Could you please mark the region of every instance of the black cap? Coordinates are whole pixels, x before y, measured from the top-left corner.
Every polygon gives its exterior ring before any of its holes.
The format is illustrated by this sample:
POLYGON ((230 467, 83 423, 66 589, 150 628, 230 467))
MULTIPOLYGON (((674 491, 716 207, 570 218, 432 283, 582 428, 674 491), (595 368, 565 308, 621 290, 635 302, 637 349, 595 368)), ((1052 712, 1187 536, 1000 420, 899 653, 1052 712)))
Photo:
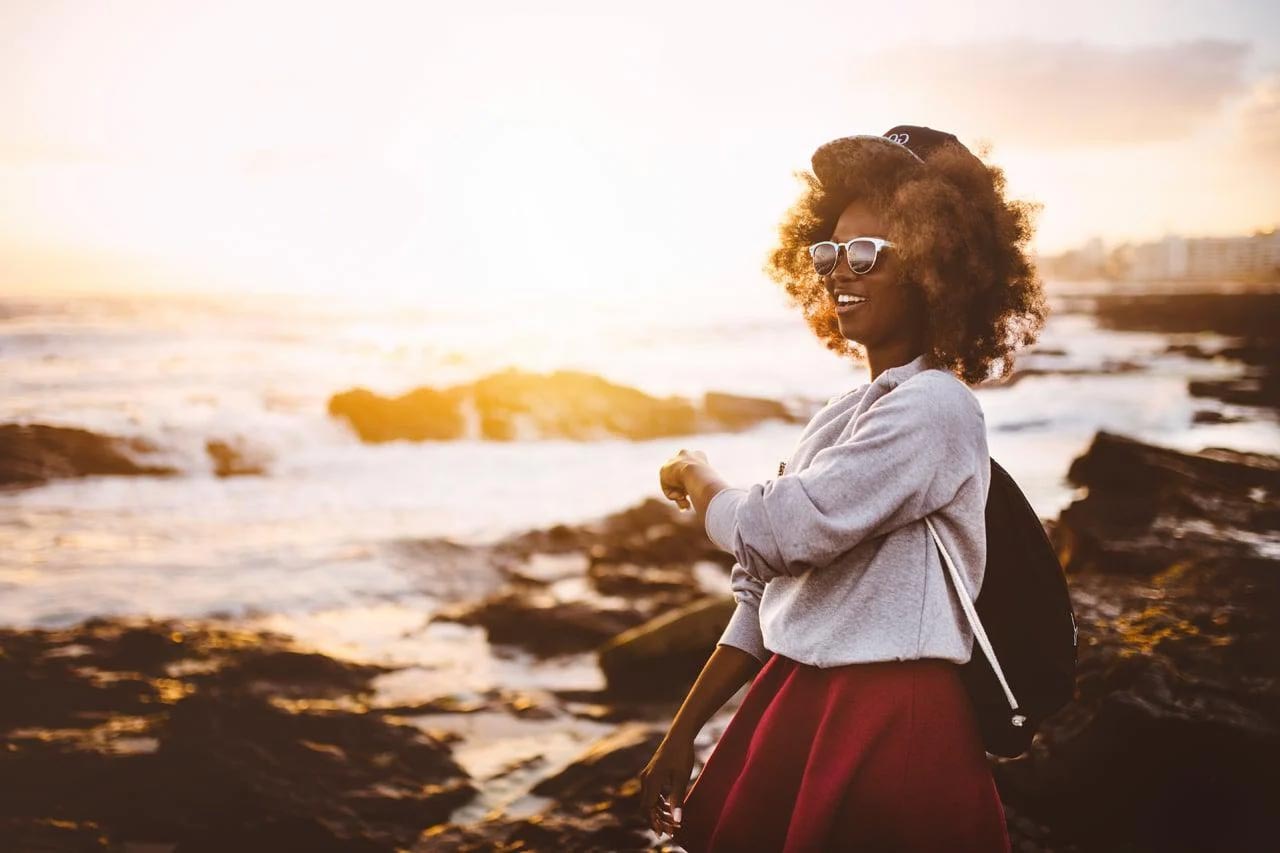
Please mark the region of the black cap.
POLYGON ((977 158, 954 134, 923 126, 897 125, 880 136, 870 135, 857 135, 836 139, 822 145, 813 154, 811 160, 815 175, 825 184, 824 175, 840 154, 848 154, 853 150, 870 146, 900 151, 903 156, 922 163, 936 150, 945 144, 955 144, 971 157, 977 158))

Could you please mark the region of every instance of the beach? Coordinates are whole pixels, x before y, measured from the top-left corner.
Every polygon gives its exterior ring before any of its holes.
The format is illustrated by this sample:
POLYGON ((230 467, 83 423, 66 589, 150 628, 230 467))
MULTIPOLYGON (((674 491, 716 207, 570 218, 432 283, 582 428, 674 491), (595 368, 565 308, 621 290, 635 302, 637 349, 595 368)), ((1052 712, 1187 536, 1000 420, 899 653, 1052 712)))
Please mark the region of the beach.
MULTIPOLYGON (((587 312, 567 325, 548 318, 493 336, 487 315, 236 298, 30 295, 0 298, 0 687, 8 697, 0 731, 0 845, 7 849, 176 851, 242 849, 388 850, 664 850, 635 808, 641 771, 723 626, 731 560, 658 490, 658 467, 680 448, 703 450, 722 477, 742 487, 774 477, 808 418, 828 398, 866 382, 866 371, 822 351, 796 315, 760 311, 673 326, 587 312), (684 613, 678 651, 627 677, 598 654, 614 637, 684 613)), ((1280 552, 1280 289, 1221 286, 1136 291, 1067 282, 1051 288, 1053 311, 1039 342, 1019 357, 1014 375, 974 388, 986 416, 990 453, 1017 479, 1059 548, 1081 624, 1080 693, 1024 761, 993 763, 1017 850, 1207 849, 1209 826, 1242 849, 1273 832, 1280 733, 1280 666, 1274 662, 1280 552)), ((704 762, 742 693, 705 726, 695 747, 704 762)))

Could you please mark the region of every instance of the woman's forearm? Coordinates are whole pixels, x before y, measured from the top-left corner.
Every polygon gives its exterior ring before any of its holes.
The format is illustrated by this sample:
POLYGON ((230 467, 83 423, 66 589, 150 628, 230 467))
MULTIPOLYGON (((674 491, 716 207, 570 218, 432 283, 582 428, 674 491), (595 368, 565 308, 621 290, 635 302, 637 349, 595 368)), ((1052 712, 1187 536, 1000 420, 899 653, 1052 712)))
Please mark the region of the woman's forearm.
POLYGON ((754 655, 733 646, 719 645, 710 656, 674 718, 667 734, 667 738, 693 740, 706 722, 746 683, 754 678, 763 665, 754 655))
POLYGON ((714 496, 729 485, 707 464, 692 464, 684 471, 683 482, 687 493, 699 520, 705 529, 706 510, 714 496))
MULTIPOLYGON (((674 718, 666 737, 692 740, 711 717, 747 682, 751 680, 762 667, 761 662, 753 655, 734 646, 718 645, 710 656, 674 718)), ((707 464, 692 464, 684 471, 683 482, 687 494, 700 522, 705 526, 706 510, 714 496, 729 485, 707 464)))

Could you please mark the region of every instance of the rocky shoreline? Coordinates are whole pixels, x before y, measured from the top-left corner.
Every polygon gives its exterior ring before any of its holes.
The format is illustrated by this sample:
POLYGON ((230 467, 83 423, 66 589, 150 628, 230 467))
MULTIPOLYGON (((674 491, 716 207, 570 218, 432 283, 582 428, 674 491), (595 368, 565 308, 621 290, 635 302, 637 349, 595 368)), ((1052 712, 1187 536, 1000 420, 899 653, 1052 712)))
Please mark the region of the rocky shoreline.
MULTIPOLYGON (((636 810, 639 773, 728 618, 731 600, 699 583, 698 568, 725 574, 733 558, 712 548, 687 514, 655 499, 590 524, 535 530, 500 543, 483 555, 503 581, 496 592, 436 613, 435 620, 482 626, 495 649, 517 648, 538 656, 598 651, 603 689, 448 693, 415 701, 388 701, 375 686, 390 668, 326 657, 281 635, 213 622, 93 620, 62 630, 0 631, 0 832, 1 849, 174 851, 299 849, 380 851, 663 850, 636 810), (581 719, 608 727, 564 766, 534 756, 475 779, 453 757, 465 741, 455 732, 421 722, 479 714, 556 724, 581 719), (450 820, 486 787, 521 779, 533 808, 462 822, 450 820)), ((1079 698, 1044 726, 1031 755, 1019 761, 992 760, 1017 851, 1264 849, 1280 828, 1280 657, 1280 457, 1212 450, 1192 455, 1102 432, 1071 468, 1070 479, 1088 492, 1047 526, 1066 567, 1081 636, 1079 698)), ((700 762, 713 742, 704 728, 700 762)))
MULTIPOLYGON (((768 421, 803 424, 822 406, 821 399, 774 400, 713 391, 694 401, 677 396, 660 398, 587 372, 564 370, 541 374, 511 368, 446 388, 424 386, 390 398, 359 387, 333 394, 327 402, 327 415, 348 426, 361 443, 447 441, 470 439, 505 442, 542 439, 585 441, 614 439, 641 440, 746 430, 768 421)), ((1280 413, 1280 292, 1096 294, 1064 297, 1063 312, 1089 314, 1101 328, 1193 337, 1169 342, 1164 353, 1239 367, 1238 374, 1217 378, 1188 378, 1189 395, 1244 408, 1237 413, 1205 407, 1192 415, 1196 423, 1227 423, 1280 413), (1198 338, 1206 330, 1220 337, 1212 344, 1198 338)), ((175 476, 185 473, 166 463, 164 450, 145 438, 107 435, 79 428, 37 423, 0 423, 0 488, 32 487, 55 479, 96 475, 175 476)), ((1130 359, 1105 359, 1097 364, 1071 364, 1066 351, 1038 348, 1031 351, 1045 362, 1016 368, 1011 375, 979 384, 979 389, 1007 389, 1030 377, 1141 374, 1151 365, 1130 359)), ((269 474, 272 460, 245 437, 221 435, 203 439, 203 459, 192 464, 221 477, 269 474)))
POLYGON ((804 424, 813 413, 796 411, 779 401, 709 391, 699 404, 680 397, 658 398, 637 389, 611 382, 595 374, 573 370, 559 370, 545 375, 511 368, 473 381, 441 389, 423 386, 396 397, 384 397, 361 387, 332 395, 328 405, 329 414, 347 422, 363 442, 450 440, 469 438, 499 441, 552 438, 583 440, 618 438, 639 440, 712 431, 741 430, 771 419, 804 424))

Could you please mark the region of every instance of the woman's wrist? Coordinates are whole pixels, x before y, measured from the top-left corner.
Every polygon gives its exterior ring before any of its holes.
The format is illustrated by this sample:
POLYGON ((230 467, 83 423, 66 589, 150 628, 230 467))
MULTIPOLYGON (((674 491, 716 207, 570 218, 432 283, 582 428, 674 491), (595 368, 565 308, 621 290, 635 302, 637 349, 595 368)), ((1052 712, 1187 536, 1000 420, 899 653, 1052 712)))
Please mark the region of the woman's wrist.
POLYGON ((747 682, 752 680, 763 666, 752 654, 732 646, 717 644, 694 683, 668 729, 665 739, 674 743, 691 744, 707 721, 747 682))
POLYGON ((682 480, 687 494, 699 516, 704 516, 711 499, 722 490, 728 487, 728 483, 719 476, 709 464, 697 461, 688 463, 684 471, 682 480))

